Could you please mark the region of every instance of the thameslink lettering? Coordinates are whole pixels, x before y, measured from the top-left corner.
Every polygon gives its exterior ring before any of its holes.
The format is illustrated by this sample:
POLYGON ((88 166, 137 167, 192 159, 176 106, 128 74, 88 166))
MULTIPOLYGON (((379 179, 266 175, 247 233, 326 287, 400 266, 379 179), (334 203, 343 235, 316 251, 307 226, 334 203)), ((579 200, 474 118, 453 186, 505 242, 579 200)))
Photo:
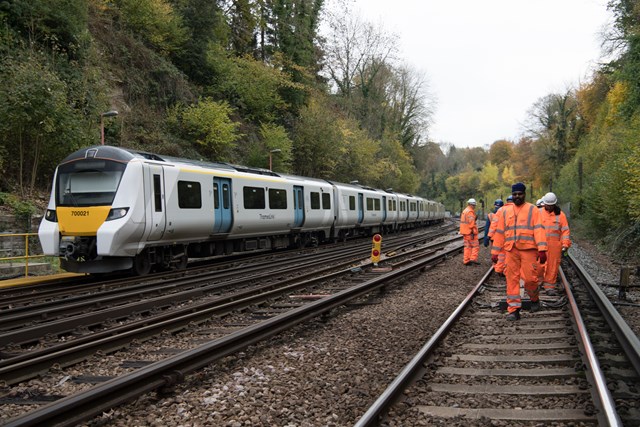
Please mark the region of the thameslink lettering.
POLYGON ((261 214, 259 214, 259 218, 263 220, 272 220, 276 217, 272 214, 267 215, 261 214))

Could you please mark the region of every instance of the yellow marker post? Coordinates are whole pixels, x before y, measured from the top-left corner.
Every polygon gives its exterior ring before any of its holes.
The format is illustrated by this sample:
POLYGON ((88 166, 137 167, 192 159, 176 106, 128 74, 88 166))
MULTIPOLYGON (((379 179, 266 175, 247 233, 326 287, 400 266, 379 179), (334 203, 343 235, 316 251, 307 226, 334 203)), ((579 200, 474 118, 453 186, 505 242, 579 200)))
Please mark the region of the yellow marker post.
POLYGON ((382 236, 379 234, 375 234, 373 237, 372 241, 373 245, 371 253, 371 260, 375 267, 376 266, 377 266, 381 256, 381 248, 382 236))

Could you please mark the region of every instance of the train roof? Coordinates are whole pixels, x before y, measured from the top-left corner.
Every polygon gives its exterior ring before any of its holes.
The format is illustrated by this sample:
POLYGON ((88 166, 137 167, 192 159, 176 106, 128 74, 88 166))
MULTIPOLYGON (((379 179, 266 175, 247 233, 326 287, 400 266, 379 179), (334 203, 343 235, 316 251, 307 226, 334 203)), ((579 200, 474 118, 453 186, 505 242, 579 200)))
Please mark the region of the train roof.
POLYGON ((214 162, 167 156, 126 148, 103 145, 99 145, 81 149, 69 155, 61 162, 62 164, 78 160, 90 158, 112 160, 126 163, 134 159, 143 159, 145 160, 197 166, 205 168, 209 168, 238 171, 239 172, 280 177, 285 179, 302 180, 356 189, 360 190, 363 189, 373 191, 399 195, 406 197, 418 198, 430 201, 432 201, 423 197, 410 194, 393 191, 392 189, 378 189, 357 183, 343 183, 335 181, 318 178, 314 178, 288 174, 276 173, 267 169, 244 166, 221 162, 214 162))
POLYGON ((90 158, 101 159, 106 159, 126 163, 134 159, 141 159, 160 162, 165 162, 173 164, 180 164, 197 166, 205 168, 212 168, 264 175, 279 176, 279 175, 266 169, 249 167, 221 162, 213 162, 160 155, 152 153, 126 148, 100 145, 81 149, 67 156, 61 163, 67 163, 73 161, 90 158))

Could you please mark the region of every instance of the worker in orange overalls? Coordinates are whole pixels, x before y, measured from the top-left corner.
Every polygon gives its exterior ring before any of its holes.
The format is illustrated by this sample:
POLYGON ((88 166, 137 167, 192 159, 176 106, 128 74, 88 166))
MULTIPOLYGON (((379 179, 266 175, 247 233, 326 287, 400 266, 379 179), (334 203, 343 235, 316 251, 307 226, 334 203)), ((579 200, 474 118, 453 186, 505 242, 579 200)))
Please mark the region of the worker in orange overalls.
POLYGON ((556 286, 557 277, 562 255, 571 247, 570 232, 566 216, 557 204, 557 197, 554 193, 550 192, 543 197, 542 223, 545 228, 548 247, 547 254, 547 261, 544 272, 543 287, 547 295, 554 296, 558 294, 556 286))
MULTIPOLYGON (((497 214, 504 205, 503 199, 496 199, 494 203, 494 211, 487 214, 487 225, 485 225, 486 229, 484 239, 484 246, 487 247, 489 246, 489 242, 493 240, 493 236, 496 228, 498 219, 497 214)), ((498 262, 494 266, 494 271, 499 275, 503 275, 504 270, 505 266, 505 255, 504 251, 500 251, 498 258, 498 262)))
POLYGON ((521 307, 520 284, 521 276, 524 282, 524 287, 531 300, 531 312, 538 311, 540 307, 537 274, 536 270, 538 262, 543 265, 546 261, 546 255, 547 245, 545 231, 541 223, 540 212, 533 204, 525 202, 525 196, 526 186, 522 183, 517 183, 512 186, 513 205, 506 205, 500 210, 492 248, 492 261, 497 264, 499 252, 504 249, 506 257, 506 268, 505 272, 507 284, 506 298, 508 311, 507 320, 512 321, 519 320, 521 307))
POLYGON ((464 265, 480 264, 478 261, 479 250, 478 229, 476 222, 477 216, 475 212, 476 201, 474 198, 470 198, 467 203, 467 207, 463 211, 460 217, 460 234, 463 235, 464 241, 464 257, 463 261, 464 265))

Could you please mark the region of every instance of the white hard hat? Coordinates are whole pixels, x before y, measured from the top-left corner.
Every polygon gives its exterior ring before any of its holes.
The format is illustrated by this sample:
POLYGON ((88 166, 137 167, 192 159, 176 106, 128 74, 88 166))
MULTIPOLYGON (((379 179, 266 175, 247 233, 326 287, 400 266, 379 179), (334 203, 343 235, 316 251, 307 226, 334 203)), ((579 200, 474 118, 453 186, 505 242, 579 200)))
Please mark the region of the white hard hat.
POLYGON ((539 199, 536 201, 536 205, 537 207, 541 207, 543 204, 543 199, 541 199, 543 198, 539 199))
POLYGON ((474 198, 470 198, 467 203, 472 205, 476 205, 476 200, 474 198))
POLYGON ((554 205, 557 203, 557 199, 556 195, 552 192, 548 192, 550 193, 546 193, 543 197, 542 200, 545 205, 554 205))

